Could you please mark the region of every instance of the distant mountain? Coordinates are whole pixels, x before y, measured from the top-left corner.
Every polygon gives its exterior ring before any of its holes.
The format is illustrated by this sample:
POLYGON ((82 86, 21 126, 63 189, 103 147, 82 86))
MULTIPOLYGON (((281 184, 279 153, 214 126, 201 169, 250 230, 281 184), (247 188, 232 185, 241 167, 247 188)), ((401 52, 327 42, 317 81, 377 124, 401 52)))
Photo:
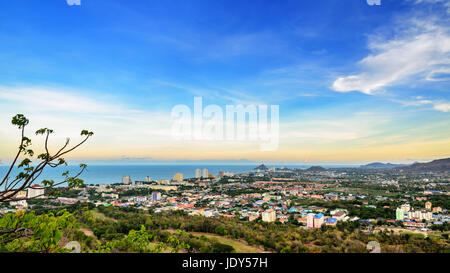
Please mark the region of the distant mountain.
POLYGON ((440 171, 438 172, 446 171, 450 171, 450 158, 444 158, 446 159, 441 159, 430 161, 432 162, 424 163, 415 163, 411 165, 402 167, 398 167, 394 169, 396 169, 405 171, 416 172, 425 172, 440 171))
POLYGON ((261 170, 265 171, 269 169, 263 164, 262 164, 257 167, 253 169, 255 170, 261 170))
POLYGON ((367 164, 365 165, 361 165, 360 168, 371 169, 389 169, 399 167, 403 167, 408 165, 404 164, 396 164, 386 163, 376 162, 374 163, 367 164))
POLYGON ((326 171, 327 169, 320 166, 313 166, 311 167, 305 170, 308 171, 326 171))

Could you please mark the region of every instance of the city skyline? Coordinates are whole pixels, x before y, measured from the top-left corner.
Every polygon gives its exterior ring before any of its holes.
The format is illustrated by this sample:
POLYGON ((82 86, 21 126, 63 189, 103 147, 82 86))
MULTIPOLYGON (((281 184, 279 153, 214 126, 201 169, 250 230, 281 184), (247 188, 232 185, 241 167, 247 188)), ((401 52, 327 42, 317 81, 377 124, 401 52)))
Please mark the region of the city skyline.
POLYGON ((281 165, 346 164, 356 165, 372 162, 410 163, 450 157, 450 125, 449 66, 450 40, 449 7, 445 1, 382 1, 380 6, 369 6, 366 1, 322 1, 318 3, 292 1, 255 3, 238 1, 157 2, 150 4, 146 1, 84 1, 79 5, 70 5, 62 1, 14 1, 0 11, 0 60, 0 164, 7 164, 16 152, 20 132, 11 125, 11 118, 19 112, 31 119, 27 133, 38 150, 43 139, 33 135, 36 128, 46 127, 55 129, 52 145, 60 145, 68 136, 77 141, 80 129, 88 129, 96 133, 90 142, 73 153, 69 160, 97 164, 222 164, 250 164, 261 163, 281 165), (195 96, 203 97, 204 104, 229 105, 280 105, 280 145, 276 151, 259 151, 260 142, 237 141, 176 141, 171 139, 171 108, 179 104, 192 105, 195 96))

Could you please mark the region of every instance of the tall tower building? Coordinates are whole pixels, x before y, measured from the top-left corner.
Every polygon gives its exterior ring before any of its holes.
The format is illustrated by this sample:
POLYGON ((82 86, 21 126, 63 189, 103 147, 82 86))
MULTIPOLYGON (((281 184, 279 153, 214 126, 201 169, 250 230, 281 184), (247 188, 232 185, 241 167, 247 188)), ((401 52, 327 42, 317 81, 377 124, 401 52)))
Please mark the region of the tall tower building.
POLYGON ((208 171, 205 167, 203 170, 202 176, 203 178, 207 178, 208 176, 208 171))
POLYGON ((309 228, 313 228, 314 226, 314 220, 315 214, 313 213, 309 213, 307 216, 307 227, 309 228))
POLYGON ((404 212, 401 208, 397 208, 396 211, 396 220, 403 220, 404 218, 404 212))
POLYGON ((269 209, 269 210, 263 212, 262 215, 262 221, 267 222, 275 222, 276 220, 276 213, 273 209, 269 209))
POLYGON ((200 178, 202 176, 201 171, 201 169, 197 168, 195 172, 195 178, 200 178))
POLYGON ((173 178, 174 181, 181 182, 183 181, 183 174, 181 173, 176 173, 173 178))
POLYGON ((131 178, 130 176, 123 176, 122 179, 122 184, 130 184, 132 183, 131 178))

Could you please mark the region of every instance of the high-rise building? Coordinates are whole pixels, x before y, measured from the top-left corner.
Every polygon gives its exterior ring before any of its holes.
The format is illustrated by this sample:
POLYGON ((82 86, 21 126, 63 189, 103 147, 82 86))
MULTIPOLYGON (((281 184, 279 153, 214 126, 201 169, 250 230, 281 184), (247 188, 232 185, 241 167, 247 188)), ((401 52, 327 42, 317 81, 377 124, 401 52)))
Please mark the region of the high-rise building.
POLYGON ((122 184, 131 184, 132 182, 131 177, 129 176, 123 176, 122 179, 122 184))
POLYGON ((183 174, 181 173, 176 173, 173 178, 174 181, 181 182, 183 181, 183 174))
POLYGON ((207 178, 208 176, 208 169, 204 168, 203 171, 202 176, 203 178, 207 178))
POLYGON ((265 222, 275 222, 276 218, 276 212, 272 209, 271 209, 264 211, 262 214, 262 221, 265 222))
POLYGON ((404 218, 404 212, 401 208, 397 208, 396 211, 396 220, 403 220, 404 218))
POLYGON ((146 177, 146 182, 151 182, 151 180, 149 176, 146 177))
POLYGON ((314 218, 315 214, 313 213, 309 213, 307 216, 307 227, 309 228, 313 228, 314 226, 314 218))
POLYGON ((201 169, 197 168, 195 172, 195 178, 200 178, 202 176, 201 171, 201 169))
POLYGON ((314 216, 314 228, 320 228, 324 223, 324 215, 321 213, 319 213, 314 216))
POLYGON ((152 195, 152 199, 153 201, 157 201, 161 199, 161 193, 159 192, 153 192, 152 195))

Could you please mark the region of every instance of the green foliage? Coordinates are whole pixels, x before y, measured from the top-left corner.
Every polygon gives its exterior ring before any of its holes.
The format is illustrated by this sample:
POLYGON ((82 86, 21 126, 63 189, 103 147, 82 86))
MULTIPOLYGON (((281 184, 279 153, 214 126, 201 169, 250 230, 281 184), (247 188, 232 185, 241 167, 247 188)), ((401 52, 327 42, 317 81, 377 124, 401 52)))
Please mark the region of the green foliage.
POLYGON ((29 121, 23 114, 18 114, 12 118, 12 124, 18 126, 19 129, 21 129, 25 126, 28 125, 29 121))
POLYGON ((54 215, 53 213, 37 215, 33 212, 23 213, 25 212, 18 212, 14 214, 8 214, 0 218, 0 229, 4 234, 0 233, 0 251, 5 252, 44 252, 48 253, 59 252, 68 252, 58 244, 64 233, 69 231, 77 226, 74 215, 64 210, 63 210, 54 215))
POLYGON ((213 244, 213 252, 216 253, 230 253, 235 252, 234 248, 232 246, 225 244, 220 243, 217 243, 213 244))
POLYGON ((227 229, 222 225, 220 225, 216 227, 214 231, 216 234, 223 235, 227 235, 228 233, 227 229))

